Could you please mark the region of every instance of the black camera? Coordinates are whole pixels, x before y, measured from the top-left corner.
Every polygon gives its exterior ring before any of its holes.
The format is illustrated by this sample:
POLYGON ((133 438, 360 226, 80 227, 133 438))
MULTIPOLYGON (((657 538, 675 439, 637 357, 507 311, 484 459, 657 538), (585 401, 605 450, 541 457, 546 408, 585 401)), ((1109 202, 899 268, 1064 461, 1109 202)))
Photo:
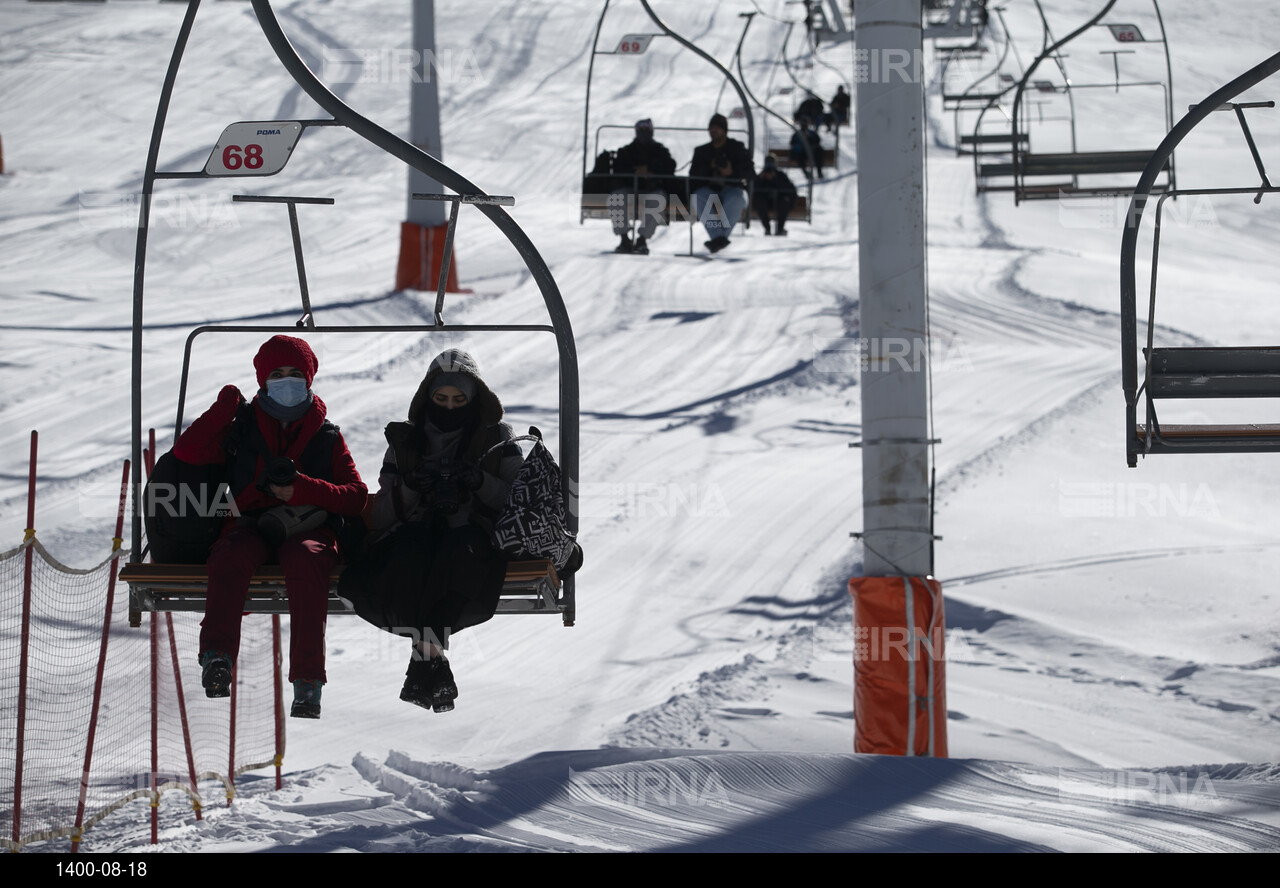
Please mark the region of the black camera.
POLYGON ((296 467, 292 460, 286 457, 273 457, 267 460, 266 466, 256 486, 261 491, 269 493, 272 485, 283 487, 291 485, 297 477, 296 467))

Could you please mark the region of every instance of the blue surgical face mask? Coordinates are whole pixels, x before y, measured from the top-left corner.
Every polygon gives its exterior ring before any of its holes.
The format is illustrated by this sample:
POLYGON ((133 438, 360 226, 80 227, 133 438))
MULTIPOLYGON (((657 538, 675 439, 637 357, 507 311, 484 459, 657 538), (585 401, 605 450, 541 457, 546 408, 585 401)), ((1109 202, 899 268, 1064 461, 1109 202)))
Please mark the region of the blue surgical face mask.
POLYGON ((267 394, 273 401, 283 407, 293 407, 302 403, 308 395, 308 387, 305 379, 294 377, 287 377, 278 379, 269 379, 266 384, 267 394))

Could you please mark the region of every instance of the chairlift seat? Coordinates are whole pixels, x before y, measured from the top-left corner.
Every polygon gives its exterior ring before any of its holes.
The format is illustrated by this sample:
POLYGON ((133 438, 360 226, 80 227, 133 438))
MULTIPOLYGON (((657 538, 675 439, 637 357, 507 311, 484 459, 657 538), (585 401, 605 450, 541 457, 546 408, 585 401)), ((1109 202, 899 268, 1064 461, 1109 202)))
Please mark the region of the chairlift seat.
MULTIPOLYGON (((810 218, 808 200, 807 195, 797 193, 795 201, 789 211, 787 217, 789 221, 809 221, 810 218)), ((754 201, 749 209, 750 214, 755 214, 754 201)))
POLYGON ((1020 159, 1020 171, 1025 176, 1074 175, 1142 173, 1151 158, 1151 151, 1114 151, 1110 152, 1091 152, 1024 154, 1020 159))
MULTIPOLYGON (((131 625, 135 625, 133 612, 150 611, 204 612, 206 603, 208 578, 207 565, 180 565, 144 563, 128 563, 120 572, 119 579, 130 586, 131 625)), ((566 626, 573 625, 573 612, 561 594, 562 584, 550 560, 529 560, 508 562, 505 580, 496 612, 500 614, 562 614, 566 626)), ((243 611, 253 613, 288 613, 283 569, 278 564, 259 567, 250 582, 243 611)), ((339 566, 330 576, 328 612, 332 614, 354 613, 348 602, 336 594, 342 570, 339 566)))
MULTIPOLYGON (((1012 145, 1015 139, 1013 132, 1005 132, 1001 133, 988 133, 961 135, 959 141, 961 145, 1012 145)), ((1028 144, 1028 138, 1025 132, 1017 135, 1018 142, 1023 145, 1028 144)))
POLYGON ((1280 347, 1185 347, 1144 349, 1148 359, 1147 393, 1149 398, 1178 399, 1280 397, 1280 347))
POLYGON ((1151 438, 1148 442, 1148 426, 1141 423, 1135 425, 1135 440, 1138 444, 1140 453, 1259 453, 1280 452, 1280 424, 1166 424, 1155 422, 1152 426, 1151 438))
MULTIPOLYGON (((791 159, 789 148, 771 148, 768 152, 769 156, 773 157, 780 168, 798 168, 802 165, 791 159)), ((824 168, 837 168, 835 148, 822 148, 822 164, 824 168)))
POLYGON ((983 106, 1002 97, 1005 92, 987 93, 947 93, 943 92, 944 107, 951 110, 958 106, 963 107, 972 105, 983 106))

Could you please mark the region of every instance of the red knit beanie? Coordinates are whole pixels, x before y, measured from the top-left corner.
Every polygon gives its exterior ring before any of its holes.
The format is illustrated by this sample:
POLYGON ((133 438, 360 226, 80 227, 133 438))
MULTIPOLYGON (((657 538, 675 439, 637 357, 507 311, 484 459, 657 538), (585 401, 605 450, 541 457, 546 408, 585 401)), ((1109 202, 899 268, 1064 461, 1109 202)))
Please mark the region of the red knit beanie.
POLYGON ((253 361, 260 389, 265 387, 268 374, 279 367, 288 366, 296 367, 304 373, 306 383, 309 389, 318 367, 318 360, 310 347, 304 340, 284 335, 276 335, 262 345, 253 361))

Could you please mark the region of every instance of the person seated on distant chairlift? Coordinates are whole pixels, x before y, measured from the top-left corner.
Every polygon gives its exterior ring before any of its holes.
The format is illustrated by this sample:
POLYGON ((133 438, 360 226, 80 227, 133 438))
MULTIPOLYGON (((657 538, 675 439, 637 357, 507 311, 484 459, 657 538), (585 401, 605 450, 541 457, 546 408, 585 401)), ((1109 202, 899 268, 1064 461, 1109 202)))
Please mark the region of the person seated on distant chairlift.
POLYGON ((744 144, 737 140, 728 138, 728 122, 723 114, 714 114, 707 126, 711 141, 694 149, 689 174, 692 202, 691 211, 703 225, 710 239, 704 244, 712 254, 730 245, 729 236, 747 205, 747 185, 754 177, 754 164, 744 144))
POLYGON ((621 238, 614 252, 645 254, 649 252, 647 242, 654 234, 662 214, 666 210, 668 183, 665 178, 675 173, 676 164, 668 149, 654 139, 654 126, 651 119, 646 118, 635 123, 635 139, 617 151, 612 165, 617 185, 612 191, 610 202, 614 233, 621 238), (639 222, 639 232, 633 241, 631 236, 633 225, 639 222))
POLYGON ((786 224, 789 214, 797 199, 797 190, 786 174, 778 170, 775 158, 771 156, 765 158, 763 166, 755 181, 753 200, 757 215, 762 223, 765 235, 787 236, 786 224), (771 219, 774 225, 771 231, 771 219))
POLYGON ((797 120, 797 129, 790 142, 789 158, 796 166, 800 167, 806 179, 812 179, 811 166, 818 179, 824 178, 823 169, 823 150, 820 134, 809 118, 803 116, 797 120))

